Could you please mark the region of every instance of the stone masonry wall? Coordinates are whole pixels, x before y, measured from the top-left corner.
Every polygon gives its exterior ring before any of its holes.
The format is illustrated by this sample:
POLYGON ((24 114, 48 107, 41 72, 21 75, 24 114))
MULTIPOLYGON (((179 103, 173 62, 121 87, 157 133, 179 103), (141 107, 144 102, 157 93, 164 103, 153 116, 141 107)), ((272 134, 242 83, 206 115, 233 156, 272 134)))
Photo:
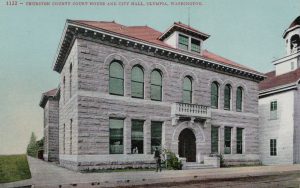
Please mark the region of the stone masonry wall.
POLYGON ((45 111, 45 124, 44 131, 45 139, 44 156, 45 160, 50 161, 58 161, 59 155, 58 157, 59 151, 59 133, 58 129, 59 123, 59 106, 58 101, 53 99, 49 99, 44 109, 45 111))
POLYGON ((63 160, 61 158, 66 155, 73 155, 78 153, 78 130, 77 106, 77 102, 78 74, 77 69, 78 71, 77 46, 76 40, 66 61, 65 65, 61 73, 60 84, 60 91, 59 112, 60 116, 59 117, 59 140, 60 155, 60 162, 63 167, 65 163, 62 163, 63 160))
MULTIPOLYGON (((186 76, 191 76, 193 80, 193 103, 208 106, 210 106, 210 85, 213 81, 217 81, 220 85, 220 92, 219 109, 212 110, 212 122, 205 127, 203 123, 199 125, 205 138, 199 143, 200 149, 199 162, 210 153, 210 125, 220 126, 220 152, 224 146, 222 135, 224 126, 229 126, 233 128, 232 137, 232 154, 226 157, 234 156, 236 148, 234 143, 236 127, 244 128, 244 155, 237 159, 243 159, 248 154, 258 155, 258 86, 256 82, 195 67, 194 65, 189 65, 181 64, 168 60, 150 56, 118 48, 81 39, 77 39, 70 54, 68 59, 72 57, 76 60, 74 65, 76 77, 74 88, 77 97, 74 96, 70 101, 60 107, 60 127, 72 116, 75 120, 73 129, 74 135, 73 144, 74 154, 83 155, 95 155, 104 156, 109 154, 109 117, 117 117, 125 119, 124 126, 124 142, 125 148, 124 153, 130 153, 131 141, 130 130, 131 132, 131 120, 136 119, 145 120, 144 127, 144 155, 150 155, 150 127, 151 121, 164 121, 162 138, 164 147, 171 149, 174 141, 174 135, 179 125, 171 125, 171 104, 175 102, 181 102, 183 78, 186 76), (117 96, 109 95, 108 89, 109 75, 109 63, 114 60, 119 60, 123 62, 125 76, 124 81, 125 85, 124 96, 117 96), (131 70, 133 66, 139 64, 144 68, 144 99, 137 99, 131 98, 131 70), (150 73, 155 69, 160 69, 163 75, 163 101, 150 101, 150 73), (224 86, 229 82, 232 87, 232 111, 223 111, 223 100, 224 86), (241 85, 244 89, 243 104, 243 112, 236 112, 235 102, 236 94, 236 88, 241 85)), ((68 75, 69 60, 67 62, 62 72, 62 77, 68 75)), ((66 160, 68 153, 64 153, 65 157, 66 160)), ((61 133, 60 138, 64 138, 61 133)), ((68 140, 68 134, 65 139, 68 140)))

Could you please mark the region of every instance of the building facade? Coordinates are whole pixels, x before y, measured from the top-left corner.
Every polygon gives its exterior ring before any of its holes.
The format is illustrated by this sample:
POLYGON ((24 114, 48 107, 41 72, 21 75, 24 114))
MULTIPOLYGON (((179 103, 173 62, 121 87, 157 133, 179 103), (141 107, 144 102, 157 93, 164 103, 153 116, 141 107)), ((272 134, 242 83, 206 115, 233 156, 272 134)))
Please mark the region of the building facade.
MULTIPOLYGON (((54 98, 58 103, 59 150, 59 162, 64 167, 77 170, 107 168, 148 167, 154 164, 153 151, 156 147, 172 151, 187 163, 209 164, 211 154, 223 154, 225 161, 228 165, 242 164, 259 164, 258 101, 258 82, 264 79, 264 75, 260 73, 203 49, 203 43, 210 36, 177 21, 163 33, 146 26, 126 26, 113 22, 103 22, 67 20, 54 65, 53 69, 60 74, 60 86, 54 98)), ((47 111, 47 100, 47 96, 42 106, 47 111)), ((49 136, 50 132, 45 129, 45 134, 49 136)))
POLYGON ((266 74, 267 79, 261 82, 259 86, 260 89, 259 94, 260 134, 260 147, 261 159, 263 164, 291 164, 300 162, 300 110, 299 106, 300 102, 299 81, 300 77, 300 27, 300 17, 297 17, 290 25, 288 29, 284 31, 283 38, 285 40, 286 48, 286 56, 283 57, 274 61, 275 70, 266 74))

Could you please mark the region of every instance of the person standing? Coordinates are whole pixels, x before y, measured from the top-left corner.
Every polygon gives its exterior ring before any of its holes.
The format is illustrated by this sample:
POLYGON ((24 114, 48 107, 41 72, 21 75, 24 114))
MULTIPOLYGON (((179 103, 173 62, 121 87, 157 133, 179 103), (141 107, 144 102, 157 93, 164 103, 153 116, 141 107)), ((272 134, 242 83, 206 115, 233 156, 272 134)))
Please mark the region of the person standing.
POLYGON ((159 147, 155 147, 154 156, 155 161, 156 159, 156 171, 157 173, 159 168, 160 171, 160 173, 162 169, 161 168, 161 157, 160 152, 158 148, 159 147))

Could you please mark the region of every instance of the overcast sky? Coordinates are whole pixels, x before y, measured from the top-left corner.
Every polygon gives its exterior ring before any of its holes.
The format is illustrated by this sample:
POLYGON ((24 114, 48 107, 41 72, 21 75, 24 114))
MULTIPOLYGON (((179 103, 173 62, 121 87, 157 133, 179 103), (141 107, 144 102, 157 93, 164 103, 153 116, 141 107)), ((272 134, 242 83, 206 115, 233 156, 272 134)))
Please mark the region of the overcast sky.
MULTIPOLYGON (((31 133, 35 132, 39 139, 43 136, 42 110, 38 105, 42 93, 57 86, 59 74, 55 72, 51 68, 66 19, 77 19, 109 21, 113 20, 124 25, 147 25, 163 32, 175 21, 188 22, 188 6, 173 7, 169 6, 155 7, 73 7, 47 7, 7 6, 4 0, 0 0, 0 132, 0 154, 19 153, 24 153, 31 133)), ((212 36, 205 42, 205 48, 220 55, 255 69, 262 72, 266 72, 273 69, 271 62, 274 58, 284 57, 285 51, 282 36, 283 32, 296 17, 300 15, 300 5, 299 0, 253 0, 249 1, 235 0, 200 0, 204 5, 190 8, 190 25, 212 36)), ((28 0, 19 0, 20 3, 28 0)), ((52 2, 55 0, 47 0, 52 2)))

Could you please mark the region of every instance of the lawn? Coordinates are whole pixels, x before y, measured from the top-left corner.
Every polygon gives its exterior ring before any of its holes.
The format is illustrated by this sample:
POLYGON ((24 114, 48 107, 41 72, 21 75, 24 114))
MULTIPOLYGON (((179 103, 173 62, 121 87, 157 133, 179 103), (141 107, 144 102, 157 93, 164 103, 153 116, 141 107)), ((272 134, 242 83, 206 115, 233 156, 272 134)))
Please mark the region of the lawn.
POLYGON ((24 155, 1 155, 0 158, 0 183, 5 183, 10 182, 27 179, 31 178, 31 175, 27 159, 27 157, 24 153, 24 155))

